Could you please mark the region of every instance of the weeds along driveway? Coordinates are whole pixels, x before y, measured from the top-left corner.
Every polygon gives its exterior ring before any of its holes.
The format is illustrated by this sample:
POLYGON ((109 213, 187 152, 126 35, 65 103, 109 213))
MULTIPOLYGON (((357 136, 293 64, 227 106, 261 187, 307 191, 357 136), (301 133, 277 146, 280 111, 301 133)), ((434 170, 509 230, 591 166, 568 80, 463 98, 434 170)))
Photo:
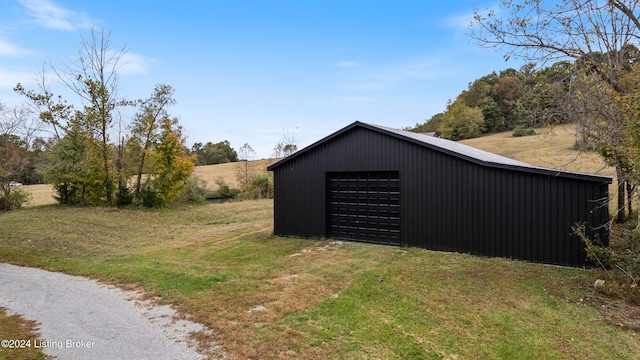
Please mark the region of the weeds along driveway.
POLYGON ((64 359, 205 359, 189 344, 188 337, 191 332, 206 331, 201 325, 175 318, 175 311, 168 306, 155 306, 149 301, 134 300, 140 294, 133 292, 126 292, 85 278, 42 270, 0 263, 0 306, 38 323, 39 338, 18 340, 31 340, 30 345, 42 347, 44 354, 64 359))

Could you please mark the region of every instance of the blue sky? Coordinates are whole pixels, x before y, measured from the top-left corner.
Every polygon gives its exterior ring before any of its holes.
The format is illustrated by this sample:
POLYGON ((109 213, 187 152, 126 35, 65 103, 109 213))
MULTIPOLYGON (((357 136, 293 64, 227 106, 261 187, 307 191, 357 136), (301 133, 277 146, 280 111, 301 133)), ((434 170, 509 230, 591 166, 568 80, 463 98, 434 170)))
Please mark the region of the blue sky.
POLYGON ((11 90, 19 81, 29 88, 45 62, 59 65, 74 59, 82 34, 87 34, 91 26, 111 32, 111 43, 115 49, 127 46, 126 65, 120 70, 120 95, 132 99, 149 98, 156 83, 173 85, 177 104, 169 110, 172 116, 178 116, 188 138, 186 143, 229 140, 236 149, 249 142, 259 158, 269 157, 284 132, 294 133, 300 145, 305 146, 357 120, 397 128, 413 125, 445 110, 448 99, 453 99, 474 80, 491 72, 520 66, 512 62, 505 63, 500 53, 479 48, 468 38, 468 27, 474 7, 482 9, 494 6, 494 1, 400 1, 396 0, 340 1, 231 0, 151 2, 133 1, 0 0, 0 100, 12 106, 24 101, 11 90))

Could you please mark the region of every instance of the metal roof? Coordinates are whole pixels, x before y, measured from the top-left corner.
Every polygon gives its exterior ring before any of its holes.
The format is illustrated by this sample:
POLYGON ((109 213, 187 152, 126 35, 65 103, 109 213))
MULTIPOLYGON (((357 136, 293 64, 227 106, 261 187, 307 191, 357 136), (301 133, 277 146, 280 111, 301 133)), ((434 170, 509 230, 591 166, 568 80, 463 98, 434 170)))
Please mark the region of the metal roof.
POLYGON ((290 160, 298 157, 310 150, 331 139, 356 127, 362 127, 370 130, 379 132, 407 141, 455 156, 484 166, 509 169, 560 177, 568 177, 600 182, 612 183, 612 178, 608 176, 603 176, 576 172, 572 172, 546 168, 532 165, 506 157, 482 150, 457 142, 428 135, 371 124, 357 121, 283 159, 269 166, 267 170, 271 171, 290 160))

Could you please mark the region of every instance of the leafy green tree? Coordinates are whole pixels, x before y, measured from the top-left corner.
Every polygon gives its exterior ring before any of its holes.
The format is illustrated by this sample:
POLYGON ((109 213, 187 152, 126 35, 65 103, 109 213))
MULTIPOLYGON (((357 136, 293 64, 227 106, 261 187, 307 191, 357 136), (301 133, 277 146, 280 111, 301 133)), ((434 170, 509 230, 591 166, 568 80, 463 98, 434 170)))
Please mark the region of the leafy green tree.
POLYGON ((114 195, 116 172, 112 159, 112 148, 109 136, 114 119, 114 113, 118 107, 128 104, 118 97, 119 84, 118 71, 122 59, 126 53, 126 49, 113 50, 110 39, 110 32, 91 30, 88 37, 82 37, 75 62, 64 65, 60 68, 53 68, 59 79, 80 98, 83 104, 82 115, 74 117, 88 134, 98 141, 91 143, 90 151, 96 151, 96 165, 102 169, 95 169, 95 173, 102 177, 102 187, 103 199, 108 206, 114 204, 114 195))
POLYGON ((226 140, 217 143, 207 142, 203 147, 203 143, 195 143, 192 147, 191 154, 196 155, 196 165, 208 165, 225 163, 238 161, 238 157, 236 151, 231 146, 230 142, 226 140))
POLYGON ((467 90, 465 90, 459 95, 467 106, 476 107, 481 107, 487 100, 491 98, 491 90, 494 85, 487 82, 482 78, 477 80, 470 84, 467 90))
POLYGON ((134 197, 136 203, 140 203, 142 191, 142 178, 145 171, 145 163, 152 152, 161 140, 162 135, 161 128, 165 121, 170 121, 167 107, 176 104, 173 95, 174 91, 171 86, 162 84, 155 87, 153 95, 149 98, 145 100, 139 100, 140 109, 134 117, 131 132, 132 132, 131 145, 135 144, 139 151, 136 151, 137 157, 137 163, 134 197))
POLYGON ((574 121, 567 114, 567 105, 569 97, 571 83, 575 78, 575 71, 571 62, 567 61, 559 61, 546 68, 535 71, 527 82, 524 94, 521 99, 526 109, 525 117, 523 120, 525 126, 541 126, 551 124, 559 124, 574 121))
POLYGON ((50 151, 48 165, 40 169, 56 191, 56 199, 59 203, 71 205, 95 205, 100 203, 101 183, 94 172, 96 168, 93 166, 92 153, 88 150, 91 142, 95 140, 88 136, 81 130, 77 128, 71 128, 66 130, 66 134, 50 151))
POLYGON ((494 131, 501 131, 512 130, 516 124, 520 124, 522 121, 520 105, 521 106, 520 98, 522 98, 524 91, 524 86, 523 82, 518 75, 511 72, 502 72, 499 81, 492 88, 494 99, 500 109, 501 114, 504 118, 504 123, 497 122, 494 131))
POLYGON ((69 104, 60 95, 56 96, 51 90, 46 80, 46 72, 44 68, 40 73, 36 75, 38 91, 25 89, 19 82, 14 88, 14 92, 26 97, 29 101, 31 112, 38 114, 40 120, 45 124, 49 125, 54 136, 54 141, 59 141, 70 126, 74 115, 73 106, 69 104))
POLYGON ((153 154, 154 162, 154 170, 149 191, 152 191, 156 199, 155 204, 159 206, 169 206, 186 186, 187 179, 193 174, 195 167, 194 162, 196 157, 188 154, 185 145, 185 139, 182 135, 182 127, 178 125, 177 119, 170 119, 166 118, 162 120, 160 137, 153 154))
MULTIPOLYGON (((49 66, 59 81, 77 96, 77 101, 72 102, 82 104, 76 109, 60 97, 56 97, 45 82, 44 69, 39 78, 39 91, 27 90, 20 84, 15 87, 15 91, 27 97, 42 121, 50 126, 58 142, 68 135, 75 140, 81 134, 89 139, 83 147, 83 151, 93 153, 85 155, 84 165, 92 167, 91 186, 84 191, 94 191, 89 197, 93 203, 112 205, 115 198, 114 193, 117 176, 117 170, 114 163, 114 147, 110 141, 110 134, 113 129, 114 115, 119 107, 130 104, 118 97, 118 71, 122 59, 126 53, 125 49, 113 50, 110 41, 110 33, 92 29, 88 37, 82 36, 76 59, 61 66, 49 66)), ((79 150, 80 146, 72 146, 64 150, 67 152, 74 148, 79 150)), ((79 158, 80 154, 73 158, 79 158)))
POLYGON ((479 108, 467 106, 461 99, 457 99, 453 103, 449 104, 446 111, 442 117, 442 122, 439 128, 442 137, 451 140, 460 140, 479 136, 483 132, 484 120, 482 112, 479 108))
POLYGON ((505 117, 503 115, 502 110, 498 104, 493 98, 489 97, 485 97, 484 101, 480 104, 480 108, 483 115, 485 126, 485 132, 490 133, 501 131, 507 128, 506 121, 505 117))

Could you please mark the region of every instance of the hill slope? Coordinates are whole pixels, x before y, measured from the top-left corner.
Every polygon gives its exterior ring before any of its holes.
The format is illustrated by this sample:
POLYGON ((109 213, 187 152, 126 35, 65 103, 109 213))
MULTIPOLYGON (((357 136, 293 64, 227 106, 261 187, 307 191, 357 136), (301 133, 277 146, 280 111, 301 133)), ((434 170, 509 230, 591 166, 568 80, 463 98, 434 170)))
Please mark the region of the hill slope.
POLYGON ((480 149, 501 155, 533 165, 555 169, 576 172, 581 172, 609 176, 615 176, 615 170, 611 167, 607 166, 598 154, 591 152, 583 152, 573 149, 576 134, 575 127, 567 124, 550 129, 536 129, 538 135, 523 137, 513 137, 511 132, 505 132, 472 139, 464 140, 460 142, 480 149))

